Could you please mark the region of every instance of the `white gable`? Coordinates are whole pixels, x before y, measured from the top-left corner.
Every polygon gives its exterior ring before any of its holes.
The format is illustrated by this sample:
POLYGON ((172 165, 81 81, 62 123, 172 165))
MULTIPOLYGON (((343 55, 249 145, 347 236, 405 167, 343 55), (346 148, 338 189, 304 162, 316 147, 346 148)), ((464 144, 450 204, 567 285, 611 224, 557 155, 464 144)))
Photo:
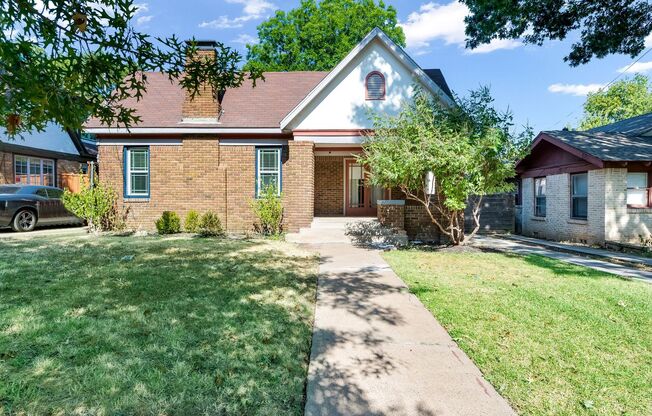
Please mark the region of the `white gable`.
POLYGON ((415 84, 419 85, 448 103, 453 102, 423 72, 405 52, 397 46, 380 30, 376 29, 329 74, 286 118, 282 124, 282 128, 294 130, 353 130, 374 128, 369 116, 370 112, 379 112, 391 115, 397 114, 403 103, 411 98, 415 84), (367 100, 365 93, 365 82, 367 75, 374 71, 378 71, 385 77, 386 95, 384 100, 367 100))

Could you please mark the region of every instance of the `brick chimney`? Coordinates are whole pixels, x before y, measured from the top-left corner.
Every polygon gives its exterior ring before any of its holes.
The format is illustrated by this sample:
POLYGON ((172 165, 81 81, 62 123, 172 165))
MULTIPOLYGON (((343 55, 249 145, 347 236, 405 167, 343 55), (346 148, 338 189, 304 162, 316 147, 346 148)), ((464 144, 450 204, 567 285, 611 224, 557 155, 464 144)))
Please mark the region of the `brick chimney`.
MULTIPOLYGON (((212 87, 206 85, 201 87, 192 100, 189 91, 185 91, 185 97, 182 108, 182 122, 193 123, 217 123, 219 119, 221 108, 217 92, 213 91, 212 87)), ((196 55, 187 57, 188 60, 195 59, 203 59, 207 57, 215 58, 217 42, 213 41, 207 41, 194 41, 197 48, 196 55)))

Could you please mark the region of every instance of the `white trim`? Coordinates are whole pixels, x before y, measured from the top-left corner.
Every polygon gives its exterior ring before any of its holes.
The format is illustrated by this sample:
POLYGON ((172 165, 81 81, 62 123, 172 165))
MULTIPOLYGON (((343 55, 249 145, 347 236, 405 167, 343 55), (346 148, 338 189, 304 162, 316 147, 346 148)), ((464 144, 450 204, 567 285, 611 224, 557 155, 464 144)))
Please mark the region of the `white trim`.
POLYGON ((362 144, 364 140, 364 136, 295 136, 294 140, 298 142, 313 142, 316 144, 355 144, 357 145, 362 144))
POLYGON ((216 117, 210 117, 206 118, 183 118, 181 122, 181 123, 186 124, 219 124, 219 119, 216 117))
POLYGON ((282 134, 281 128, 235 128, 213 127, 172 127, 150 128, 146 127, 124 128, 101 128, 87 128, 83 131, 95 134, 130 134, 134 135, 141 134, 173 134, 177 133, 190 134, 218 133, 229 134, 282 134))
POLYGON ((219 145, 222 146, 283 146, 288 144, 288 140, 276 139, 219 139, 219 145))
POLYGON ((277 181, 277 195, 280 196, 282 188, 282 149, 277 147, 276 147, 271 149, 258 148, 254 151, 256 151, 256 164, 257 162, 256 171, 256 188, 255 190, 256 198, 260 197, 261 174, 263 173, 272 174, 276 174, 278 178, 277 181), (262 151, 268 151, 273 149, 277 154, 277 168, 273 170, 263 170, 261 164, 262 159, 261 154, 262 151))
POLYGON ((98 139, 97 144, 99 146, 121 146, 174 146, 178 146, 182 145, 182 139, 114 139, 98 139))
POLYGON ((131 149, 126 149, 126 179, 126 193, 128 197, 140 197, 147 198, 150 194, 150 159, 149 148, 135 148, 131 149), (133 192, 131 188, 131 174, 134 173, 142 175, 146 175, 147 183, 147 188, 145 192, 133 192), (146 169, 132 170, 131 164, 132 152, 136 151, 140 153, 144 151, 146 155, 147 165, 146 169))
POLYGON ((405 64, 407 68, 411 70, 413 75, 423 83, 432 94, 439 97, 446 103, 450 105, 455 105, 454 101, 431 79, 425 73, 413 59, 401 48, 392 41, 380 28, 376 27, 319 83, 291 112, 281 121, 280 125, 283 130, 307 107, 310 102, 330 84, 367 45, 373 40, 377 38, 390 50, 397 59, 405 64))

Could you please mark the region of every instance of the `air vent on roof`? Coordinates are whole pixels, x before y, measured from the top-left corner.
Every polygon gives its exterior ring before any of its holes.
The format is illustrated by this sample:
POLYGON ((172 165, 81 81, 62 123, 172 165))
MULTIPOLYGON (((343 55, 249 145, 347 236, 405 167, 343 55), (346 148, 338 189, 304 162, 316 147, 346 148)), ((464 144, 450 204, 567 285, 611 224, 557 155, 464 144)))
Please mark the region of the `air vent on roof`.
POLYGON ((383 100, 385 97, 385 78, 379 71, 375 71, 368 74, 366 78, 365 84, 366 90, 366 100, 383 100))

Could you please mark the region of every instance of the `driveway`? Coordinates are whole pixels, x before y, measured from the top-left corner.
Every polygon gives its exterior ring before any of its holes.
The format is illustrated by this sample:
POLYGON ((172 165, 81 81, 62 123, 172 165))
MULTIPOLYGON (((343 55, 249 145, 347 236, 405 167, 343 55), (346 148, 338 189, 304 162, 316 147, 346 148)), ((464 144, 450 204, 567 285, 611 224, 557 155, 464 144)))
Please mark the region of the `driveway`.
POLYGON ((483 377, 479 370, 442 327, 384 261, 378 251, 355 247, 345 240, 331 239, 331 243, 319 244, 322 232, 316 231, 296 240, 319 252, 321 259, 312 347, 309 368, 305 414, 309 416, 324 415, 514 415, 513 411, 508 404, 483 377))
POLYGON ((4 229, 0 229, 0 240, 21 239, 31 239, 43 236, 53 237, 54 236, 73 236, 77 235, 82 236, 87 235, 87 227, 83 226, 78 226, 72 227, 66 226, 68 227, 57 227, 37 228, 36 230, 29 232, 15 232, 8 228, 4 229))

